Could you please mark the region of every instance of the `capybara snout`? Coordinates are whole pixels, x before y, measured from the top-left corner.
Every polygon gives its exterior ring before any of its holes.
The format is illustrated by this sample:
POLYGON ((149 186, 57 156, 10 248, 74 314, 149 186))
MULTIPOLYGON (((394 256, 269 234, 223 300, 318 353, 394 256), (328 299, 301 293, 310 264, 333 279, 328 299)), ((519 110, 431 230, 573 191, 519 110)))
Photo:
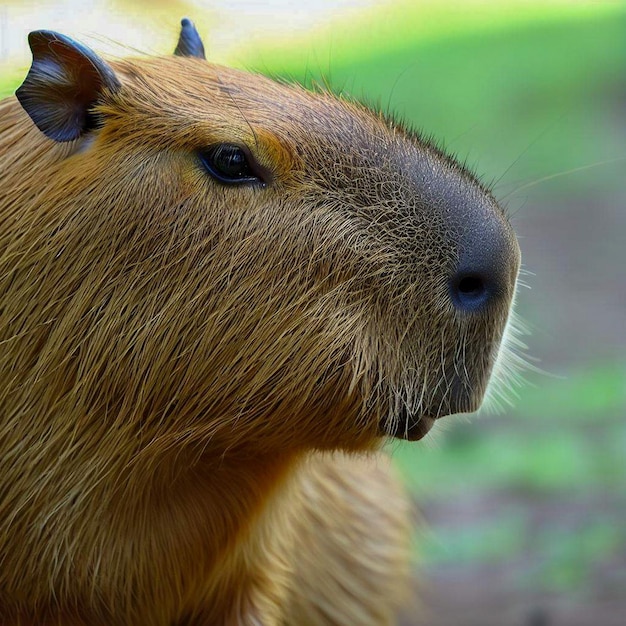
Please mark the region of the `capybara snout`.
POLYGON ((387 436, 419 440, 440 416, 478 409, 498 354, 514 294, 520 259, 518 245, 501 207, 471 173, 417 133, 345 97, 305 89, 209 63, 193 25, 185 19, 175 56, 107 61, 69 37, 48 31, 30 33, 33 64, 17 94, 0 105, 0 622, 24 624, 280 624, 293 606, 293 623, 328 623, 304 617, 347 612, 343 583, 313 563, 342 561, 355 582, 349 596, 358 608, 332 624, 390 624, 406 562, 407 510, 386 469, 339 454, 374 450, 387 436), (301 534, 310 532, 327 547, 314 546, 306 561, 323 579, 298 569, 301 534), (385 547, 368 551, 352 528, 385 538, 385 547), (324 607, 303 593, 304 588, 323 590, 324 607))

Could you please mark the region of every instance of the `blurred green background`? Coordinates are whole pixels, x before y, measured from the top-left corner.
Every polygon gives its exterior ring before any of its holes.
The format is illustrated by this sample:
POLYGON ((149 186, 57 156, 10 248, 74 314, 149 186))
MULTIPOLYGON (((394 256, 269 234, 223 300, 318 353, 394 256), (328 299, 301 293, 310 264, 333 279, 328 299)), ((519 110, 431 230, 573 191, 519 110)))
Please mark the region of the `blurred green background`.
MULTIPOLYGON (((296 23, 302 8, 292 3, 110 2, 107 7, 117 24, 150 13, 143 27, 152 36, 149 52, 171 50, 180 16, 188 13, 205 30, 209 57, 304 82, 319 82, 399 114, 443 144, 494 186, 519 234, 524 259, 524 287, 519 289, 517 310, 529 328, 527 356, 532 364, 511 408, 469 419, 451 418, 420 444, 390 446, 420 511, 416 547, 420 562, 414 585, 423 605, 420 619, 407 612, 403 624, 456 625, 626 625, 626 185, 626 4, 619 2, 458 2, 311 3, 317 13, 296 23), (219 30, 240 21, 238 15, 252 17, 233 43, 219 30)), ((67 9, 71 3, 0 3, 0 36, 18 17, 24 28, 57 28, 77 37, 86 33, 81 27, 39 22, 32 8, 67 9)), ((1 62, 0 94, 6 95, 17 85, 27 63, 25 38, 19 63, 7 52, 1 62)), ((109 37, 135 47, 118 28, 109 37)))

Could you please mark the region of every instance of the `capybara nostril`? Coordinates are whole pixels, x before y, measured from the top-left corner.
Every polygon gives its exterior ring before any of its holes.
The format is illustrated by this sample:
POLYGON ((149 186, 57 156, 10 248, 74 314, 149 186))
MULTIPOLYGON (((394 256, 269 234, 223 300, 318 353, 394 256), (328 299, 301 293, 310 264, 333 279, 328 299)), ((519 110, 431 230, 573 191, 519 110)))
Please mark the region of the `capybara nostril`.
POLYGON ((458 308, 469 311, 476 311, 488 302, 492 289, 489 281, 483 277, 480 273, 463 271, 456 273, 451 282, 451 289, 453 301, 458 308))
POLYGON ((513 292, 519 266, 519 248, 509 224, 500 218, 498 212, 489 210, 489 205, 476 206, 476 213, 469 219, 458 240, 459 252, 457 265, 449 282, 450 296, 456 308, 462 312, 472 313, 481 311, 501 300, 510 298, 513 292))

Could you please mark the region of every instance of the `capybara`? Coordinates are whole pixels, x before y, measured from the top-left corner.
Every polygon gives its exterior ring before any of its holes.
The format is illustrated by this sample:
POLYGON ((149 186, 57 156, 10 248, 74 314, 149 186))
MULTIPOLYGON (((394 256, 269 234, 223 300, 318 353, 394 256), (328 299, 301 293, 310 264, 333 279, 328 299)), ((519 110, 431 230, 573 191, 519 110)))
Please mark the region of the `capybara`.
POLYGON ((393 623, 408 577, 410 508, 379 447, 390 438, 418 440, 443 416, 478 408, 502 343, 519 267, 519 246, 502 209, 473 174, 416 132, 349 99, 210 64, 192 22, 185 19, 175 55, 108 62, 71 38, 46 30, 29 34, 33 63, 18 93, 0 103, 0 624, 7 625, 134 626, 327 624, 360 625, 393 623))

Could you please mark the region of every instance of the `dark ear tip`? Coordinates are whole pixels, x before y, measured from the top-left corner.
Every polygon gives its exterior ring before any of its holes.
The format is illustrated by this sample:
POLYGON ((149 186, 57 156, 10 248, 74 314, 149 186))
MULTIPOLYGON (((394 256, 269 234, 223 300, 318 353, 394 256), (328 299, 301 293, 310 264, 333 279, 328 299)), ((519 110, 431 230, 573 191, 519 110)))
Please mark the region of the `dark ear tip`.
POLYGON ((189 18, 185 17, 181 19, 181 29, 177 45, 173 55, 188 57, 194 57, 202 59, 206 59, 204 47, 199 34, 193 22, 189 18))
POLYGON ((31 31, 28 35, 28 42, 31 49, 32 50, 40 45, 51 41, 56 33, 52 33, 51 31, 40 30, 31 31))

